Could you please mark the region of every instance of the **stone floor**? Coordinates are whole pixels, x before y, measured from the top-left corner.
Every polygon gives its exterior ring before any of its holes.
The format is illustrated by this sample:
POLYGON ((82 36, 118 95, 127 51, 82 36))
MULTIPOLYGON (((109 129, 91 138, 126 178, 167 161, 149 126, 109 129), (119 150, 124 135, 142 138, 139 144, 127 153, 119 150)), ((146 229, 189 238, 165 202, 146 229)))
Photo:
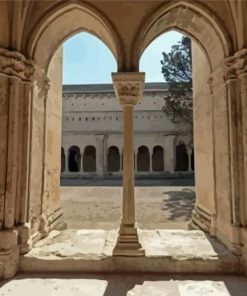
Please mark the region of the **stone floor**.
MULTIPOLYGON (((145 185, 135 187, 136 215, 136 219, 139 227, 143 229, 188 229, 188 225, 190 221, 195 199, 194 187, 170 186, 157 185, 157 180, 142 180, 145 185)), ((110 230, 118 227, 120 222, 122 198, 122 187, 116 186, 107 186, 103 184, 100 186, 84 186, 80 187, 76 186, 65 186, 61 187, 61 199, 64 212, 64 216, 69 228, 79 229, 83 228, 90 229, 101 229, 110 230)))
POLYGON ((11 280, 0 283, 0 295, 3 296, 54 296, 247 296, 247 281, 245 277, 223 276, 178 276, 174 275, 170 277, 162 275, 139 274, 123 274, 119 275, 107 274, 104 275, 94 274, 67 275, 55 274, 47 276, 45 273, 38 275, 29 275, 27 279, 25 276, 18 276, 11 280))
POLYGON ((121 187, 100 186, 62 187, 61 194, 62 201, 68 226, 75 228, 62 231, 53 230, 48 237, 38 242, 31 252, 21 257, 20 268, 20 274, 11 280, 0 283, 0 296, 33 296, 35 290, 35 296, 47 295, 56 296, 220 296, 247 296, 247 280, 242 274, 239 258, 230 253, 222 244, 200 231, 187 231, 194 203, 194 187, 186 187, 144 186, 136 187, 136 209, 140 241, 145 252, 145 257, 136 258, 130 257, 113 257, 112 253, 116 242, 121 213, 121 187))
POLYGON ((210 238, 202 231, 174 230, 139 230, 140 241, 145 252, 145 257, 113 257, 112 255, 115 244, 116 244, 117 234, 116 230, 107 231, 103 230, 74 230, 70 229, 63 231, 52 231, 48 237, 38 242, 30 252, 22 257, 21 262, 21 270, 25 272, 97 272, 157 272, 206 273, 240 273, 239 258, 233 255, 222 245, 214 239, 210 238))

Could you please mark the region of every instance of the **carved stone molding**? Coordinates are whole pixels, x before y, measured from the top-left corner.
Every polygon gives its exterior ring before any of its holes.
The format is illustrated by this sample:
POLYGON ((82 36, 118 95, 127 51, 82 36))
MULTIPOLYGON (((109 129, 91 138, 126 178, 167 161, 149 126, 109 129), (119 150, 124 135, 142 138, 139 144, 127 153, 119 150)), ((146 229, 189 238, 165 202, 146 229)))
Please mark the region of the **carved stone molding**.
POLYGON ((135 105, 142 96, 143 94, 144 85, 145 77, 145 73, 141 72, 124 72, 120 73, 113 73, 112 76, 113 84, 115 93, 121 104, 122 105, 135 105))
POLYGON ((207 82, 207 83, 209 87, 209 91, 212 96, 213 92, 213 79, 214 78, 210 77, 207 82))
POLYGON ((237 77, 247 73, 247 49, 245 48, 236 52, 233 56, 229 57, 226 58, 224 62, 225 75, 224 76, 225 80, 237 79, 237 77))
POLYGON ((34 73, 34 66, 32 61, 31 60, 27 60, 21 53, 0 48, 0 74, 4 75, 8 77, 15 77, 20 79, 26 82, 32 82, 34 73))
POLYGON ((209 89, 210 95, 216 94, 217 92, 221 90, 221 88, 225 86, 226 78, 226 70, 224 62, 223 62, 212 72, 207 82, 209 89))

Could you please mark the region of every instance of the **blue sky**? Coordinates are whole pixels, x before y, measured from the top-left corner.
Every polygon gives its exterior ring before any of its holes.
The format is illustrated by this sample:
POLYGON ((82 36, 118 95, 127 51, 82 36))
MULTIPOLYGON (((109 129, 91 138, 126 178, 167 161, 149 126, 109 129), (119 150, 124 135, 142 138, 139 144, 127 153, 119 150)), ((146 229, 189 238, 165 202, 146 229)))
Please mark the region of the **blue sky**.
MULTIPOLYGON (((106 83, 112 83, 111 76, 111 72, 117 72, 117 65, 114 56, 106 45, 98 38, 88 33, 83 32, 72 37, 65 42, 63 46, 63 84, 83 84, 106 83)), ((171 31, 164 34, 154 40, 146 49, 141 57, 140 66, 140 71, 146 72, 146 82, 163 82, 164 80, 161 71, 161 66, 160 61, 162 58, 162 51, 169 52, 172 45, 176 44, 181 38, 181 34, 175 31, 171 31)))

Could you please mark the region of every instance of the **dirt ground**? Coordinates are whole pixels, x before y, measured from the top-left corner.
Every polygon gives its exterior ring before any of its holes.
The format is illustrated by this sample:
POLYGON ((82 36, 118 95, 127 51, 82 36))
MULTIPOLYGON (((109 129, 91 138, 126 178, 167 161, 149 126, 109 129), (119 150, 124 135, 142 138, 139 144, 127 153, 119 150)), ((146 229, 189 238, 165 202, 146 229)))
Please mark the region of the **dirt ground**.
MULTIPOLYGON (((104 229, 106 230, 118 228, 121 219, 122 187, 120 186, 61 186, 61 199, 64 212, 65 221, 68 227, 78 229, 82 228, 91 229, 104 229)), ((143 229, 188 229, 188 225, 191 219, 191 215, 194 205, 195 195, 193 186, 139 186, 135 188, 136 214, 137 226, 143 229)))

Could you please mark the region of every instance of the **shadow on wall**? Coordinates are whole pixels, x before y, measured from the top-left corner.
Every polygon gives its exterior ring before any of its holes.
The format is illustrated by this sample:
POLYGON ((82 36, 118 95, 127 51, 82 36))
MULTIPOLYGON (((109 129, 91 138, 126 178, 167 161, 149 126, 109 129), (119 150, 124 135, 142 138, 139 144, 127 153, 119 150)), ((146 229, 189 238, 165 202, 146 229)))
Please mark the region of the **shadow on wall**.
POLYGON ((166 197, 163 201, 162 210, 163 210, 168 212, 167 216, 167 220, 172 221, 178 219, 182 219, 185 221, 190 221, 195 201, 195 192, 192 190, 187 188, 179 191, 173 191, 163 192, 163 193, 166 197))

